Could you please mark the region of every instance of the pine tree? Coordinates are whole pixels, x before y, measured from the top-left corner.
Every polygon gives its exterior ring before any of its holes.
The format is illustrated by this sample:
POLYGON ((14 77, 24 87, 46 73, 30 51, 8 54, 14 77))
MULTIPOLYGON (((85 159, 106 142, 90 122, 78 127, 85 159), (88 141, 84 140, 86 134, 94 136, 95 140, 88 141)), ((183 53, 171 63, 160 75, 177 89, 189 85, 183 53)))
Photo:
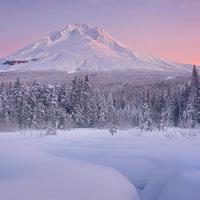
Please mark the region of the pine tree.
POLYGON ((171 91, 170 86, 167 90, 166 96, 165 97, 166 105, 165 109, 166 115, 166 127, 174 126, 173 125, 173 107, 174 109, 171 91))
POLYGON ((45 120, 46 120, 46 124, 48 128, 55 128, 57 129, 59 122, 59 115, 58 117, 59 111, 58 102, 58 98, 55 91, 55 87, 51 85, 47 85, 47 86, 45 90, 46 99, 45 97, 46 112, 45 110, 46 115, 45 120))
POLYGON ((184 112, 184 120, 186 121, 187 125, 188 126, 194 128, 196 125, 199 119, 199 100, 199 76, 195 65, 193 68, 193 69, 191 81, 190 92, 186 107, 186 110, 184 112))
POLYGON ((67 126, 69 127, 68 123, 69 124, 71 124, 71 122, 67 122, 68 118, 69 119, 68 115, 70 115, 71 111, 71 109, 69 103, 69 91, 65 84, 61 85, 57 85, 56 88, 55 88, 58 99, 58 111, 59 121, 58 128, 62 128, 62 129, 66 127, 67 126))
POLYGON ((158 107, 157 105, 158 111, 157 109, 159 116, 159 130, 164 130, 166 119, 166 109, 164 95, 163 91, 162 90, 160 95, 159 93, 158 107))
POLYGON ((95 123, 97 127, 101 128, 105 126, 106 122, 106 109, 105 111, 106 105, 106 100, 104 95, 100 92, 98 88, 96 88, 94 92, 94 102, 96 105, 96 110, 97 108, 96 112, 97 112, 96 114, 97 118, 95 123))
POLYGON ((164 131, 167 126, 167 112, 165 108, 164 107, 161 111, 160 118, 159 130, 160 130, 164 131))
POLYGON ((148 104, 146 102, 145 97, 143 97, 139 108, 139 125, 141 130, 145 130, 150 131, 152 130, 152 122, 150 114, 150 110, 148 104))
POLYGON ((81 101, 83 108, 84 126, 87 127, 93 127, 95 122, 97 118, 97 116, 95 116, 96 112, 94 101, 94 98, 93 98, 89 82, 88 76, 86 74, 85 79, 83 82, 81 93, 81 101))
POLYGON ((13 88, 11 85, 10 91, 11 99, 10 97, 11 105, 11 113, 13 122, 15 122, 20 129, 22 125, 23 116, 22 118, 23 102, 22 88, 21 85, 20 80, 18 77, 13 86, 13 88))
POLYGON ((106 106, 106 110, 105 108, 106 112, 106 120, 108 124, 110 124, 117 125, 118 123, 117 118, 117 114, 116 109, 114 105, 114 102, 113 97, 111 92, 110 92, 107 99, 106 106))
POLYGON ((8 98, 6 93, 5 86, 4 84, 1 85, 0 94, 0 122, 5 125, 6 125, 6 124, 9 120, 9 111, 8 98))
POLYGON ((197 71, 198 81, 197 91, 197 95, 196 102, 197 100, 196 104, 197 118, 198 123, 200 124, 200 76, 197 71))
POLYGON ((29 95, 27 100, 29 107, 29 112, 30 116, 29 117, 30 119, 29 124, 29 128, 39 128, 41 123, 44 121, 40 118, 42 117, 36 118, 38 117, 37 115, 41 112, 43 112, 42 109, 40 106, 41 101, 40 103, 42 92, 42 86, 38 83, 35 80, 29 87, 29 95), (37 122, 38 119, 40 120, 42 120, 37 122), (39 113, 35 113, 38 112, 40 112, 39 113), (39 107, 39 109, 37 108, 39 107), (40 109, 42 110, 38 110, 40 109))
POLYGON ((70 87, 69 98, 69 103, 70 111, 73 122, 76 127, 81 127, 84 123, 83 114, 82 105, 81 107, 80 97, 82 85, 82 81, 77 79, 77 77, 75 76, 70 87))
POLYGON ((131 121, 130 125, 134 127, 139 126, 139 114, 138 110, 135 105, 134 105, 130 111, 131 112, 130 115, 131 121))
POLYGON ((29 103, 29 88, 25 85, 21 88, 21 92, 23 99, 22 97, 22 102, 20 114, 20 128, 25 129, 30 128, 31 120, 32 120, 31 117, 31 105, 29 103))

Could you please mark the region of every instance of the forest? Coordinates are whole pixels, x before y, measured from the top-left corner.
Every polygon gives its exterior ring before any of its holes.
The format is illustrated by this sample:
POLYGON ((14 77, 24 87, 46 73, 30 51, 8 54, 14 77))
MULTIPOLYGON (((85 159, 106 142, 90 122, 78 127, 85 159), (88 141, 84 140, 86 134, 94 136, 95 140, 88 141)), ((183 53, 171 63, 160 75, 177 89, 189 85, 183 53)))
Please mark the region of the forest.
POLYGON ((75 76, 71 84, 42 84, 35 81, 29 84, 21 83, 19 78, 14 82, 7 85, 2 83, 0 89, 0 124, 1 130, 9 128, 18 129, 50 129, 85 128, 103 128, 112 129, 138 127, 142 130, 152 131, 154 129, 164 130, 168 127, 172 127, 195 128, 199 126, 200 122, 200 80, 196 66, 194 65, 190 81, 184 84, 175 84, 163 81, 163 82, 151 84, 125 84, 121 87, 116 89, 100 88, 91 87, 89 79, 87 75, 82 79, 75 76))

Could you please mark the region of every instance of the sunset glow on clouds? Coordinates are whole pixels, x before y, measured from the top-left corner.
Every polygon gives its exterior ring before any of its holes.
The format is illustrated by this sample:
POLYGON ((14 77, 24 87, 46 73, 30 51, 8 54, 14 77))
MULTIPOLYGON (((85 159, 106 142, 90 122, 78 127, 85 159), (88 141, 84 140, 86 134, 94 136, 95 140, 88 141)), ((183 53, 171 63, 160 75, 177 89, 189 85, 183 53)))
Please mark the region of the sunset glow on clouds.
POLYGON ((134 49, 139 50, 183 63, 200 64, 200 11, 200 0, 6 0, 0 2, 0 57, 5 56, 30 43, 31 42, 40 38, 54 30, 61 29, 68 24, 77 22, 86 23, 97 26, 104 29, 109 32, 112 36, 134 49))

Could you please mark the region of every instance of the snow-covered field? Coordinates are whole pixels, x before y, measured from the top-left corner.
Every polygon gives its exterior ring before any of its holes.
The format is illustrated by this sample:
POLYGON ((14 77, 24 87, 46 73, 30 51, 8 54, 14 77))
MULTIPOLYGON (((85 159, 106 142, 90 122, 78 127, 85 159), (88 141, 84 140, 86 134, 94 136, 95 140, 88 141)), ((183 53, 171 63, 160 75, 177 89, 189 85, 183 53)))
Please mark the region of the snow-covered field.
POLYGON ((41 133, 32 131, 13 133, 0 133, 0 199, 7 200, 67 200, 65 199, 76 200, 171 200, 200 200, 200 130, 172 129, 164 133, 159 131, 149 132, 141 132, 136 129, 119 131, 115 136, 111 136, 107 130, 85 129, 75 129, 70 131, 59 131, 56 136, 45 136, 41 133))

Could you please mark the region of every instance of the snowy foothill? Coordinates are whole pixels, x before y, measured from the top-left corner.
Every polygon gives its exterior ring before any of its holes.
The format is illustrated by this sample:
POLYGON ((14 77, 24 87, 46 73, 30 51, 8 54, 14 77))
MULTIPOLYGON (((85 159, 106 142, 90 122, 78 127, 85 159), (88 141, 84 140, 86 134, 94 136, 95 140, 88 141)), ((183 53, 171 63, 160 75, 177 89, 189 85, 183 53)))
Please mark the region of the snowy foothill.
POLYGON ((200 158, 199 154, 200 150, 200 133, 199 129, 187 129, 173 128, 165 131, 141 131, 138 129, 118 130, 113 137, 108 130, 92 129, 74 129, 63 131, 57 131, 57 134, 52 136, 46 136, 45 132, 37 131, 29 131, 4 133, 0 133, 0 190, 1 198, 8 200, 18 199, 23 200, 60 200, 64 199, 77 200, 123 200, 187 200, 189 199, 196 200, 200 199, 200 158))

